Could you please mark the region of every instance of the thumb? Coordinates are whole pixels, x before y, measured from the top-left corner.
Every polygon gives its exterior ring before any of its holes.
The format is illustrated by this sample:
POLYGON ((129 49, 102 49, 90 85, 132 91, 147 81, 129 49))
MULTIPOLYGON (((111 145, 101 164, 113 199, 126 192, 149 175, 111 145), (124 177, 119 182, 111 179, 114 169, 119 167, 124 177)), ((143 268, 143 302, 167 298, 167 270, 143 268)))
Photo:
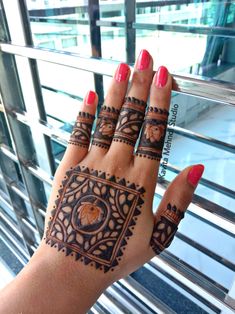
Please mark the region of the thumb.
POLYGON ((153 231, 151 239, 150 244, 155 254, 159 254, 166 248, 170 245, 178 228, 178 225, 183 217, 185 212, 191 201, 195 190, 199 181, 202 176, 204 169, 203 165, 198 164, 187 168, 177 175, 177 176, 171 183, 167 189, 162 199, 157 211, 155 215, 155 219, 153 231))

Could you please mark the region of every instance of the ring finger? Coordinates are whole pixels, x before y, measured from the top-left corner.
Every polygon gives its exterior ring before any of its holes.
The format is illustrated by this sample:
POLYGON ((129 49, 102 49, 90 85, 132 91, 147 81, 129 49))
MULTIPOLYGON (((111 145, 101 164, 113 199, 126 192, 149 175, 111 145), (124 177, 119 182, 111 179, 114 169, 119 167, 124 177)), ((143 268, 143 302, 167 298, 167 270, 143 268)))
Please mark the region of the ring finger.
POLYGON ((155 170, 159 165, 160 160, 162 155, 162 151, 167 127, 167 123, 169 112, 172 84, 172 78, 165 66, 161 66, 156 73, 153 79, 150 95, 150 105, 146 114, 141 133, 139 144, 136 152, 135 163, 135 167, 142 169, 143 165, 145 167, 146 171, 153 174, 155 170))

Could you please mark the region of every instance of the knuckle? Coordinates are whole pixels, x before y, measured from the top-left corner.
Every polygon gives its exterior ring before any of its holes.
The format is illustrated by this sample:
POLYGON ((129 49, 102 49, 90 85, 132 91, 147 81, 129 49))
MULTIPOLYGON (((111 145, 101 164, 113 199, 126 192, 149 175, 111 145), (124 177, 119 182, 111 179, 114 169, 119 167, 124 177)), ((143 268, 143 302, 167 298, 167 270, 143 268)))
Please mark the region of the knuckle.
POLYGON ((150 84, 150 80, 148 76, 144 75, 141 73, 137 73, 136 71, 133 75, 132 82, 132 84, 137 85, 145 86, 145 87, 149 85, 150 84))

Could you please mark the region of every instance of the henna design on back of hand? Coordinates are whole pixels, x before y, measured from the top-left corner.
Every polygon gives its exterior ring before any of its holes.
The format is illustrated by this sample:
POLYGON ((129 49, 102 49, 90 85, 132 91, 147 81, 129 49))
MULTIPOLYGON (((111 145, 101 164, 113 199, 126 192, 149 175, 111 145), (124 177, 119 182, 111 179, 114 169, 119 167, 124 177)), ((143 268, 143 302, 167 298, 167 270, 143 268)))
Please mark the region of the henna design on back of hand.
POLYGON ((175 205, 173 207, 169 202, 166 209, 161 212, 163 213, 159 213, 160 219, 155 223, 152 236, 150 243, 151 246, 154 251, 157 255, 159 254, 166 248, 170 245, 178 228, 178 225, 180 221, 184 218, 184 212, 178 209, 175 205))
POLYGON ((116 129, 113 140, 117 142, 122 142, 132 146, 135 146, 136 141, 139 135, 140 130, 143 122, 145 112, 146 104, 143 100, 140 100, 133 97, 126 97, 120 113, 116 129))
POLYGON ((93 123, 95 116, 85 112, 79 112, 77 119, 73 128, 73 129, 69 142, 69 144, 80 146, 85 148, 89 147, 90 141, 90 137, 93 123))
POLYGON ((137 156, 144 157, 150 159, 160 160, 162 156, 162 152, 167 126, 167 119, 169 114, 167 110, 154 107, 149 107, 147 114, 144 121, 139 144, 136 154, 137 156))
POLYGON ((132 184, 126 184, 125 179, 118 180, 113 176, 108 176, 104 172, 92 171, 87 168, 82 169, 78 166, 67 172, 65 180, 59 194, 46 234, 46 243, 66 252, 66 255, 74 255, 76 259, 81 261, 85 264, 90 264, 106 272, 111 269, 114 270, 114 266, 118 265, 128 240, 132 233, 137 220, 137 216, 141 213, 141 209, 143 202, 143 194, 145 190, 132 184))
POLYGON ((99 116, 97 120, 96 129, 94 133, 92 144, 103 148, 108 149, 112 141, 114 132, 116 127, 116 125, 120 111, 119 110, 112 107, 104 106, 103 106, 100 111, 99 116))

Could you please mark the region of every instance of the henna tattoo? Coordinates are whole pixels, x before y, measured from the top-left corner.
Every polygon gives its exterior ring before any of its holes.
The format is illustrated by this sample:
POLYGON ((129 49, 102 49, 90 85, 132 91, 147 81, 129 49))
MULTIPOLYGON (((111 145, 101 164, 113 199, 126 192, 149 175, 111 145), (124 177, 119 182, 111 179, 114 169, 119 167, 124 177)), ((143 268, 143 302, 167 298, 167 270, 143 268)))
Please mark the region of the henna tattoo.
POLYGON ((137 99, 133 97, 126 97, 120 113, 119 118, 113 140, 117 142, 123 142, 129 145, 134 146, 139 135, 139 132, 141 128, 143 122, 146 105, 146 104, 147 103, 142 100, 137 99))
POLYGON ((114 270, 114 266, 118 265, 128 240, 132 233, 142 206, 144 202, 142 197, 145 190, 133 184, 127 184, 125 179, 117 180, 114 176, 110 176, 104 173, 98 173, 98 171, 92 171, 87 168, 82 170, 79 165, 75 168, 67 172, 66 179, 63 183, 63 187, 59 192, 59 196, 56 202, 56 207, 53 213, 46 235, 46 242, 50 245, 66 251, 66 255, 75 255, 76 260, 83 261, 85 265, 90 264, 106 272, 111 269, 114 270))
POLYGON ((93 139, 92 144, 100 147, 108 149, 111 143, 116 126, 119 114, 119 110, 112 107, 103 106, 101 109, 97 122, 96 128, 93 139))
POLYGON ((159 214, 160 216, 160 220, 158 220, 154 227, 152 237, 150 243, 151 246, 154 251, 157 255, 159 254, 166 248, 170 245, 178 228, 178 223, 179 225, 180 220, 184 218, 184 212, 178 209, 175 205, 173 207, 169 202, 167 206, 167 207, 163 212, 159 214))
POLYGON ((144 157, 150 159, 160 160, 161 159, 167 125, 167 120, 169 113, 167 110, 154 107, 149 107, 147 114, 144 121, 139 144, 136 154, 137 156, 144 157))
POLYGON ((69 141, 69 144, 75 145, 87 148, 89 146, 92 126, 95 116, 85 112, 79 112, 69 141))

